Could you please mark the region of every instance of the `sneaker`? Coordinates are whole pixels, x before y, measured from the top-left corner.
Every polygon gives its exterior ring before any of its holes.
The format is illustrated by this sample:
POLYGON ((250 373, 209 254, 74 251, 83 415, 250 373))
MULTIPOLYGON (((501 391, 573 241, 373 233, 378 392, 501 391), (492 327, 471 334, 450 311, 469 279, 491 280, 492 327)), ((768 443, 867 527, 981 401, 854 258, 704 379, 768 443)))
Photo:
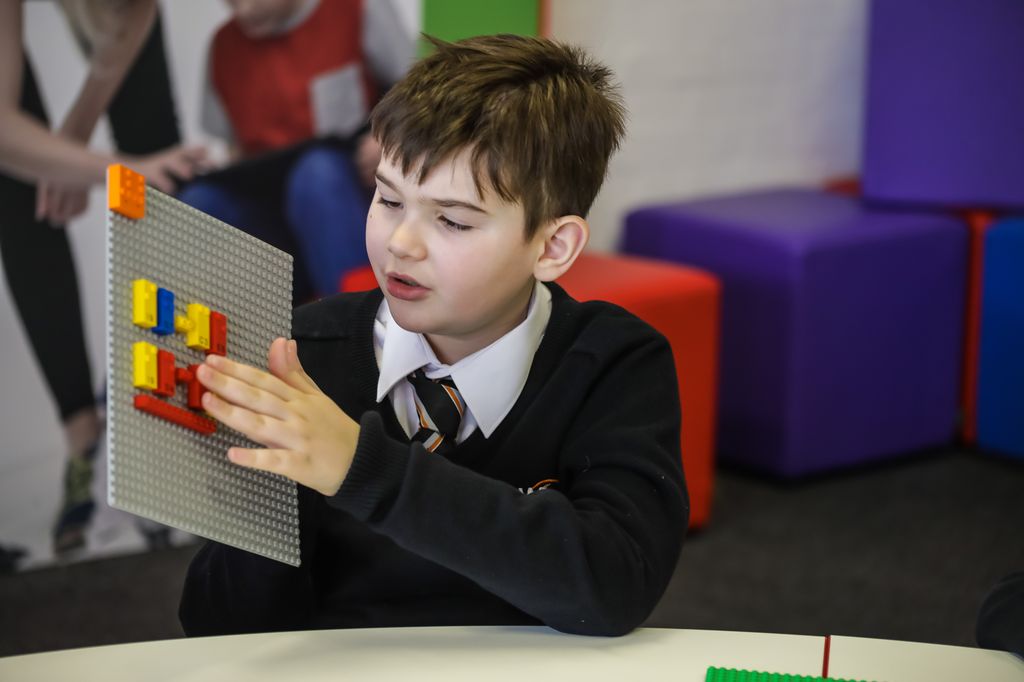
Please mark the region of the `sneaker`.
POLYGON ((28 553, 23 548, 12 546, 8 546, 0 545, 0 575, 4 575, 14 573, 18 568, 18 563, 28 553))
POLYGON ((53 530, 54 552, 59 556, 84 546, 86 531, 95 509, 95 504, 91 494, 91 485, 93 477, 93 462, 98 446, 98 442, 83 456, 69 458, 65 469, 63 485, 63 503, 53 530))

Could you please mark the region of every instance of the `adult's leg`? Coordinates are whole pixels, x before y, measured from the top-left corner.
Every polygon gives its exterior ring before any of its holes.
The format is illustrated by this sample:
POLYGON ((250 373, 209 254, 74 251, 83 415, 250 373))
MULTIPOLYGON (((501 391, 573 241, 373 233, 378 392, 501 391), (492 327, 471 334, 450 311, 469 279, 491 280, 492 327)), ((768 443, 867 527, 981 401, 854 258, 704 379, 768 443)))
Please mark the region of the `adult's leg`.
POLYGON ((362 186, 350 155, 342 150, 325 145, 311 148, 293 166, 286 187, 285 212, 299 248, 307 263, 316 290, 319 295, 328 295, 338 291, 340 278, 345 272, 368 262, 365 243, 365 227, 370 198, 368 190, 362 186))
MULTIPOLYGON (((57 550, 68 549, 81 544, 93 508, 88 486, 91 479, 91 460, 101 429, 94 399, 88 355, 86 350, 75 267, 65 230, 34 220, 36 187, 0 174, 0 247, 6 279, 31 347, 58 408, 68 445, 69 457, 65 480, 64 500, 57 530, 57 550)), ((25 112, 44 123, 49 124, 26 54, 20 106, 25 112)))

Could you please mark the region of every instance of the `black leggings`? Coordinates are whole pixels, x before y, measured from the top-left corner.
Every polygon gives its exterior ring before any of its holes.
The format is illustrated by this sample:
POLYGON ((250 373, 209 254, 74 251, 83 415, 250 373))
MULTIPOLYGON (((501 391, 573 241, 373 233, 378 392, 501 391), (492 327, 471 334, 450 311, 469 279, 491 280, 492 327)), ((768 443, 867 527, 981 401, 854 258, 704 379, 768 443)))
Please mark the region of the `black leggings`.
MULTIPOLYGON (((63 419, 94 403, 90 366, 85 344, 75 265, 66 232, 35 220, 36 187, 0 173, 0 252, 8 285, 33 351, 63 419)), ((128 154, 148 154, 180 143, 180 135, 172 98, 159 15, 150 35, 107 111, 117 149, 128 154)), ((20 102, 20 109, 49 127, 49 122, 28 57, 25 53, 20 102)))

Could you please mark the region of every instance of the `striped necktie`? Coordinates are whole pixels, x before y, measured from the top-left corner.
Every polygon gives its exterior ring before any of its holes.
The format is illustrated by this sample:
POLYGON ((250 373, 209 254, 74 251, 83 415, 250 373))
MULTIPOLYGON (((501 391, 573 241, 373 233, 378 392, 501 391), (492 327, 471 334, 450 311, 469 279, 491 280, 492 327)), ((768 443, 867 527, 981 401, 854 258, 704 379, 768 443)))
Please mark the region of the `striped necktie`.
POLYGON ((447 454, 455 447, 458 432, 465 410, 465 403, 450 376, 435 380, 427 378, 422 370, 418 370, 407 377, 415 390, 416 406, 420 429, 412 438, 412 442, 421 442, 430 453, 447 454))

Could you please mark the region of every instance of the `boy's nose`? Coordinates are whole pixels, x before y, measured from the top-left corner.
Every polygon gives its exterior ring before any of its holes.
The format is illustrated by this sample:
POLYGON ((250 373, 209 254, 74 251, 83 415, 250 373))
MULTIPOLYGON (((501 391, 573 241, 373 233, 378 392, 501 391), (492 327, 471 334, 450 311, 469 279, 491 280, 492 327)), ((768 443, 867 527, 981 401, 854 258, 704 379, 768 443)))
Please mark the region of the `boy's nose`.
POLYGON ((398 258, 413 259, 421 259, 425 254, 425 248, 418 229, 413 220, 406 218, 395 227, 388 240, 388 251, 398 258))

